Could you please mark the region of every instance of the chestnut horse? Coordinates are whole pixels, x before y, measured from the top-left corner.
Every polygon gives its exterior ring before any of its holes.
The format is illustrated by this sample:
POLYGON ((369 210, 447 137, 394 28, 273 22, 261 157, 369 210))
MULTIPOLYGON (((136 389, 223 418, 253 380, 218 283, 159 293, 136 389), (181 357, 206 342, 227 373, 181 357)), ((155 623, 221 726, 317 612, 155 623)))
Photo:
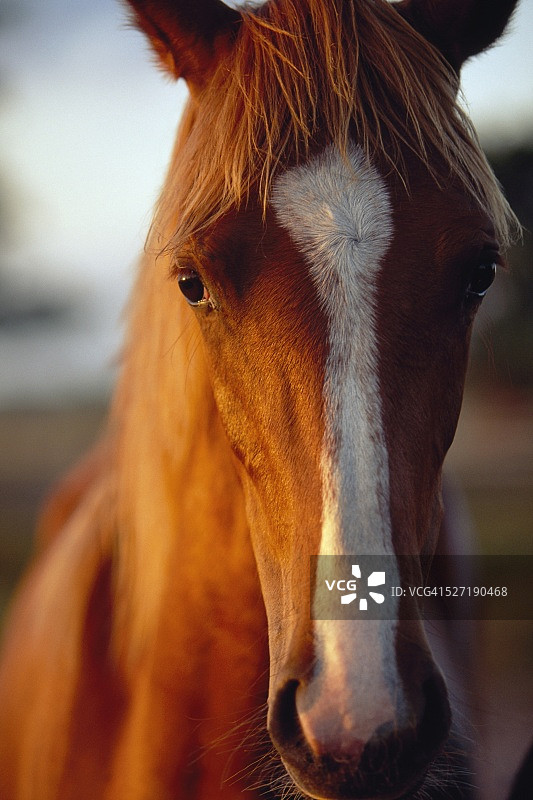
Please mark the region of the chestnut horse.
POLYGON ((234 800, 243 796, 392 800, 401 797, 467 797, 469 779, 461 780, 461 756, 450 743, 451 717, 446 685, 419 617, 397 613, 392 620, 313 620, 316 575, 310 577, 311 555, 324 554, 409 554, 419 560, 436 549, 441 522, 441 467, 459 415, 471 325, 515 222, 456 98, 460 65, 500 37, 515 4, 512 0, 401 0, 270 0, 260 7, 235 10, 216 0, 130 0, 131 12, 169 74, 186 79, 190 96, 134 293, 120 381, 104 439, 52 500, 43 518, 39 552, 14 604, 6 636, 1 673, 0 795, 3 800, 234 800), (431 768, 444 760, 445 774, 431 768))

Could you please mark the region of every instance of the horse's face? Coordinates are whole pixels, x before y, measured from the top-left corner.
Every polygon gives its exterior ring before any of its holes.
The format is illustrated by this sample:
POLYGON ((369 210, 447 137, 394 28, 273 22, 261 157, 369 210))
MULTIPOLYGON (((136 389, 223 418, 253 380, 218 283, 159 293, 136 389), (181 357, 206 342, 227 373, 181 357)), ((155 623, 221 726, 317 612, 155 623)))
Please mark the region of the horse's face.
MULTIPOLYGON (((177 276, 186 294, 202 298, 194 310, 205 341, 216 401, 242 477, 250 528, 268 614, 271 653, 270 728, 274 740, 299 786, 316 797, 356 797, 384 791, 391 777, 385 769, 380 776, 354 782, 352 773, 367 742, 390 749, 398 787, 403 791, 440 746, 448 731, 449 714, 444 685, 432 658, 421 626, 411 621, 319 622, 309 618, 313 595, 309 572, 311 554, 416 554, 433 551, 441 519, 440 478, 443 459, 453 437, 460 408, 471 325, 498 256, 490 221, 458 190, 438 191, 427 173, 413 171, 409 196, 391 175, 386 179, 352 144, 349 163, 329 147, 308 162, 277 177, 265 225, 257 209, 224 220, 189 254, 183 251, 177 276), (328 794, 322 785, 326 762, 334 777, 328 794)), ((367 745, 365 769, 376 753, 367 745)))
POLYGON ((309 553, 432 552, 440 522, 440 474, 444 456, 452 440, 460 408, 471 324, 499 256, 490 221, 458 190, 437 190, 429 176, 412 174, 409 196, 392 175, 385 179, 352 144, 348 163, 330 146, 306 163, 277 177, 266 224, 257 208, 224 219, 200 240, 178 254, 177 280, 193 308, 205 342, 217 404, 241 472, 256 553, 270 575, 265 595, 272 593, 272 602, 288 602, 286 613, 298 606, 309 553), (286 598, 294 579, 296 596, 286 598))
MULTIPOLYGON (((444 684, 419 622, 399 619, 388 621, 319 621, 311 619, 315 588, 309 560, 312 554, 420 554, 433 551, 441 519, 440 478, 443 459, 453 437, 460 408, 472 320, 492 277, 499 252, 490 220, 456 182, 438 186, 418 157, 403 152, 409 174, 409 192, 386 161, 371 163, 353 140, 343 155, 328 141, 294 168, 277 172, 265 218, 252 197, 245 210, 230 212, 176 253, 175 275, 202 332, 216 401, 242 480, 251 535, 268 616, 271 665, 268 730, 288 770, 303 791, 315 798, 397 798, 416 784, 448 735, 449 711, 444 684)), ((172 38, 184 48, 190 29, 172 38)), ((161 23, 168 24, 168 4, 163 4, 161 23)))

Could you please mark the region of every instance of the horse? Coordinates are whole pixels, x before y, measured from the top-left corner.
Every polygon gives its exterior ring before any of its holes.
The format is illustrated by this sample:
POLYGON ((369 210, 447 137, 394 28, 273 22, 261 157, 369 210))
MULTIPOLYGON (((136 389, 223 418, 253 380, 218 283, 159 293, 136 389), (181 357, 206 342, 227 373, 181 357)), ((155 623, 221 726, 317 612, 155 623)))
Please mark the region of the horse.
MULTIPOLYGON (((411 556, 416 574, 438 546, 442 527, 441 470, 459 416, 472 322, 517 224, 457 99, 461 65, 501 37, 517 0, 400 0, 269 0, 259 7, 232 8, 217 0, 129 0, 128 14, 145 35, 166 75, 185 79, 190 93, 133 292, 120 375, 104 436, 48 503, 40 524, 36 557, 17 594, 6 631, 0 677, 0 796, 6 800, 196 800, 301 797, 341 800, 471 796, 460 747, 455 744, 448 689, 414 598, 396 602, 393 619, 325 619, 317 612, 318 556, 411 556)), ((411 578, 398 565, 394 577, 400 587, 411 578)))

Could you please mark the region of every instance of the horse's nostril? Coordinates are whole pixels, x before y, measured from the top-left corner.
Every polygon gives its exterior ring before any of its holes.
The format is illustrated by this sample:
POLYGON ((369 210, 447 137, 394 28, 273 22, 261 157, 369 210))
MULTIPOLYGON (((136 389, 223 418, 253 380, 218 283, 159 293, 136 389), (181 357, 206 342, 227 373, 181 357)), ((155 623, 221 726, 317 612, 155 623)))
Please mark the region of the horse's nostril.
POLYGON ((417 730, 417 738, 422 743, 427 754, 434 753, 438 751, 448 735, 451 721, 451 713, 444 681, 440 674, 436 673, 424 681, 422 688, 425 702, 424 709, 417 730))
POLYGON ((296 693, 299 685, 299 681, 295 679, 291 679, 286 682, 282 688, 278 690, 276 697, 269 714, 269 731, 272 739, 277 746, 283 749, 295 747, 301 739, 302 735, 301 728, 296 707, 296 693))

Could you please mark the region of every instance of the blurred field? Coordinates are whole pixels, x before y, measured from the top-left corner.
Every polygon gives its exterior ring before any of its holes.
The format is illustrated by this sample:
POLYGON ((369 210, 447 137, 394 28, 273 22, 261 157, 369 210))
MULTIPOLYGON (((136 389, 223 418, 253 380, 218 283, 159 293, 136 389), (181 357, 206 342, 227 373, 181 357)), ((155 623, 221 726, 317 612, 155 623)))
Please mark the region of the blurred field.
POLYGON ((7 602, 25 565, 31 554, 33 534, 38 511, 44 499, 55 483, 97 437, 105 415, 105 406, 89 405, 78 407, 4 411, 0 413, 0 613, 4 612, 7 602))
MULTIPOLYGON (((493 388, 467 394, 455 440, 447 461, 449 471, 463 489, 478 552, 489 554, 533 554, 533 405, 528 394, 493 388)), ((485 621, 477 623, 477 649, 479 668, 472 681, 471 709, 475 724, 473 737, 478 746, 478 779, 484 800, 504 800, 510 780, 533 738, 533 621, 485 621)))
MULTIPOLYGON (((527 396, 478 392, 467 394, 456 438, 448 459, 449 469, 465 500, 467 513, 481 552, 515 554, 533 553, 533 410, 527 396)), ((31 552, 32 533, 39 506, 52 485, 97 436, 105 417, 104 406, 89 405, 58 409, 0 412, 0 602, 4 608, 31 552)), ((486 621, 479 624, 477 648, 479 655, 479 669, 471 680, 473 689, 469 702, 474 722, 473 738, 478 744, 480 767, 478 772, 485 800, 502 800, 511 775, 515 772, 533 734, 533 622, 486 621)))

